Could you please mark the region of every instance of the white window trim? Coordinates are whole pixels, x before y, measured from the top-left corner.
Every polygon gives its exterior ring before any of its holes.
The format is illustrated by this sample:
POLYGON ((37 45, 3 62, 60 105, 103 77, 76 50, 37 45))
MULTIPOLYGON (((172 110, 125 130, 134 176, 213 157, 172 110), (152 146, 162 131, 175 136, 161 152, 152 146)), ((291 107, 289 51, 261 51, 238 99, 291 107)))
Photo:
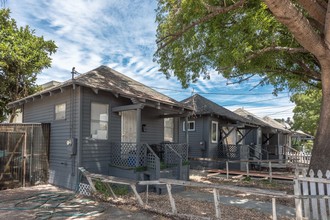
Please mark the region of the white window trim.
MULTIPOLYGON (((188 121, 188 126, 188 131, 195 131, 196 129, 195 124, 196 126, 195 121, 188 121), (192 123, 194 125, 192 130, 191 128, 190 130, 189 126, 190 128, 189 124, 192 123)), ((185 121, 183 121, 183 131, 186 131, 185 126, 185 121)))
POLYGON ((216 121, 212 121, 211 126, 211 143, 218 143, 218 139, 219 131, 218 122, 216 121), (216 124, 216 132, 215 130, 216 134, 216 140, 213 140, 213 136, 212 135, 214 131, 213 130, 213 125, 216 124))
POLYGON ((55 104, 54 111, 54 120, 58 121, 59 120, 65 120, 66 118, 66 103, 58 103, 60 104, 55 104), (57 118, 57 114, 61 112, 57 112, 57 107, 62 106, 60 105, 64 105, 64 117, 62 118, 57 118))
POLYGON ((92 137, 92 139, 99 140, 108 140, 109 136, 109 104, 97 102, 91 102, 90 117, 90 134, 92 137), (98 120, 92 119, 92 106, 93 104, 97 104, 104 105, 107 107, 107 120, 102 120, 101 118, 98 120), (107 124, 106 136, 105 138, 93 137, 92 130, 92 124, 93 120, 94 122, 96 121, 103 122, 107 124))
POLYGON ((164 141, 168 141, 173 142, 174 140, 174 119, 172 118, 164 118, 164 137, 164 141), (166 136, 166 129, 171 129, 171 137, 166 136), (166 125, 165 121, 167 120, 165 119, 170 119, 171 123, 171 126, 165 126, 166 125), (167 139, 168 138, 170 139, 167 139))

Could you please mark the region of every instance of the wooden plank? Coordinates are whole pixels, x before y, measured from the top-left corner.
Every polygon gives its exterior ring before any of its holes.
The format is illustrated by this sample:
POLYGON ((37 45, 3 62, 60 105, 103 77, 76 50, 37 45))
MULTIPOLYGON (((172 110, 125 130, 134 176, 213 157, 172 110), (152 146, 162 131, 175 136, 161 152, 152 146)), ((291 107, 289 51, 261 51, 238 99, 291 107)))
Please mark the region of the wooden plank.
MULTIPOLYGON (((319 219, 318 206, 317 200, 316 198, 312 198, 311 201, 312 217, 314 219, 319 219)), ((310 194, 313 195, 317 195, 316 187, 316 183, 314 182, 309 182, 310 188, 310 194)), ((314 178, 314 171, 312 170, 310 170, 309 174, 310 178, 314 178)))
POLYGON ((174 199, 171 192, 171 184, 166 184, 167 189, 169 197, 170 202, 172 209, 172 214, 176 214, 177 213, 177 209, 176 208, 174 199))
MULTIPOLYGON (((330 196, 330 183, 326 184, 326 190, 327 188, 326 192, 327 196, 330 196)), ((326 175, 325 175, 327 179, 330 179, 330 172, 328 169, 326 172, 326 175)), ((328 210, 330 213, 330 199, 328 199, 328 210)))
POLYGON ((277 220, 276 205, 276 198, 272 198, 272 218, 273 216, 272 220, 277 220))
MULTIPOLYGON (((321 198, 320 200, 319 198, 320 211, 321 219, 323 220, 327 220, 327 214, 325 202, 325 199, 321 198)), ((324 184, 322 183, 318 183, 317 185, 318 191, 318 195, 325 195, 324 184)), ((317 177, 321 179, 323 175, 321 171, 319 170, 318 169, 317 176, 317 177)))
POLYGON ((133 184, 130 185, 138 201, 141 206, 145 205, 144 204, 141 198, 136 189, 136 186, 133 184))
POLYGON ((301 192, 300 183, 298 179, 299 175, 299 172, 296 170, 295 174, 296 178, 294 180, 294 195, 296 196, 295 200, 296 214, 296 220, 303 220, 302 209, 302 203, 300 198, 298 197, 301 196, 301 192))
POLYGON ((185 186, 198 187, 209 188, 213 188, 227 190, 244 192, 248 192, 252 193, 256 195, 271 195, 275 197, 277 196, 280 197, 291 197, 285 193, 279 191, 265 190, 257 188, 253 188, 236 186, 223 185, 215 184, 204 183, 188 181, 181 180, 169 179, 162 178, 158 180, 166 184, 171 184, 185 186))
POLYGON ((97 192, 96 191, 96 189, 92 180, 89 174, 90 174, 89 172, 82 167, 77 168, 79 169, 86 178, 90 186, 93 193, 97 192))
MULTIPOLYGON (((228 174, 227 174, 227 170, 220 170, 222 169, 217 170, 213 169, 214 170, 209 170, 208 172, 216 173, 216 172, 221 174, 225 174, 229 176, 230 175, 246 175, 246 172, 240 171, 228 171, 228 174)), ((254 172, 250 171, 249 172, 249 176, 252 177, 258 177, 262 178, 269 177, 269 173, 254 172)), ((275 175, 273 172, 272 175, 272 179, 292 180, 294 179, 293 175, 283 176, 285 175, 275 175)))
POLYGON ((221 219, 220 203, 219 205, 220 201, 219 190, 214 188, 213 190, 214 200, 215 209, 216 213, 216 217, 217 219, 221 219))
MULTIPOLYGON (((19 139, 15 146, 13 151, 12 151, 11 155, 8 160, 4 168, 4 170, 2 174, 0 176, 0 181, 3 177, 3 174, 6 173, 6 172, 8 169, 12 159, 20 143, 23 139, 23 138, 25 135, 25 133, 22 133, 22 135, 19 139)), ((10 143, 9 141, 8 139, 8 143, 10 143)))
POLYGON ((106 188, 107 188, 115 199, 117 199, 117 197, 112 188, 110 185, 111 184, 105 183, 106 188))
POLYGON ((27 152, 26 154, 27 150, 26 148, 27 140, 27 136, 25 132, 24 136, 24 140, 22 148, 23 148, 22 151, 22 166, 23 170, 22 181, 22 186, 25 187, 26 185, 26 162, 27 152))
MULTIPOLYGON (((306 217, 309 219, 311 215, 310 214, 310 200, 309 198, 305 198, 304 200, 303 198, 304 215, 306 217)), ((302 190, 302 194, 306 196, 310 195, 309 194, 309 190, 308 183, 307 181, 300 180, 300 178, 299 177, 300 184, 301 182, 302 190)), ((307 173, 308 172, 304 169, 302 172, 303 177, 306 177, 307 173)))

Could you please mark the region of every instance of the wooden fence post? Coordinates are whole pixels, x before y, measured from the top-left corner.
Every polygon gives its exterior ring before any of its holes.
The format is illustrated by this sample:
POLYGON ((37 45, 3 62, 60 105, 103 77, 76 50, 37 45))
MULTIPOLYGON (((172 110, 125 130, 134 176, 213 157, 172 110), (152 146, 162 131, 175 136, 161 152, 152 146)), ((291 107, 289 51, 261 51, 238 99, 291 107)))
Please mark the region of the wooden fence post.
POLYGON ((216 214, 216 218, 219 219, 221 219, 221 214, 219 200, 220 202, 219 190, 215 188, 213 190, 214 198, 214 202, 216 214))
POLYGON ((299 171, 297 169, 295 173, 294 186, 294 195, 296 196, 295 200, 296 214, 296 220, 303 220, 302 211, 301 193, 301 189, 299 180, 298 179, 299 175, 299 171))
POLYGON ((268 166, 269 164, 269 177, 271 183, 272 180, 272 165, 270 160, 268 166))
POLYGON ((246 167, 247 177, 251 176, 249 174, 249 161, 246 162, 246 167))
POLYGON ((276 205, 276 201, 275 197, 273 198, 272 199, 272 212, 273 220, 277 220, 276 205))
POLYGON ((229 164, 227 163, 229 163, 227 159, 226 162, 226 178, 229 179, 229 164))

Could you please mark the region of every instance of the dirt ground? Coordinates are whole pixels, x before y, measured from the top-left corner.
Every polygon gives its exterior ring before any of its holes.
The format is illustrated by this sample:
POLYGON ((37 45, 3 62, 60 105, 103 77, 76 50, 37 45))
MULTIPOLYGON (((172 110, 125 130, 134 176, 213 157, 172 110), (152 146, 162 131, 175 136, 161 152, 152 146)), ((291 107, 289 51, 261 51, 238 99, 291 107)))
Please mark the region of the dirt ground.
MULTIPOLYGON (((158 195, 154 193, 139 193, 143 200, 148 204, 144 207, 138 206, 133 194, 129 194, 116 199, 112 198, 105 198, 100 195, 92 197, 86 197, 74 195, 69 191, 49 185, 41 185, 39 186, 0 191, 0 218, 5 219, 97 219, 159 219, 163 220, 174 219, 214 219, 215 215, 215 209, 213 203, 202 201, 197 201, 174 194, 178 215, 171 215, 171 206, 167 195, 158 195)), ((198 172, 192 172, 191 181, 225 184, 230 184, 273 189, 287 191, 293 187, 289 184, 265 184, 264 181, 245 181, 241 179, 233 179, 229 181, 219 177, 207 177, 207 174, 201 174, 198 172)), ((222 219, 263 219, 272 219, 270 214, 262 213, 252 209, 245 209, 221 204, 220 207, 222 219)), ((259 200, 264 201, 268 201, 271 199, 244 194, 238 192, 220 191, 220 196, 227 195, 259 200)), ((281 204, 292 206, 294 202, 284 199, 277 201, 281 204)), ((199 190, 189 188, 185 190, 199 190)), ((291 219, 283 217, 277 219, 291 219)), ((207 192, 210 189, 202 189, 207 192)))

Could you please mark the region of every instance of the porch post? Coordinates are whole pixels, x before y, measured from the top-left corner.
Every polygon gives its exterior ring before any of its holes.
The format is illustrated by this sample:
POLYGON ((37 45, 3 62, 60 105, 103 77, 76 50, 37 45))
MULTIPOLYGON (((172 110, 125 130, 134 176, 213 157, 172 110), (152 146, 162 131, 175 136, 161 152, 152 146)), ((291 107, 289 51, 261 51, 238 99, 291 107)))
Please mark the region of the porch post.
POLYGON ((142 126, 141 121, 141 108, 137 108, 136 112, 137 116, 136 114, 136 121, 137 119, 136 124, 137 122, 136 131, 136 143, 139 144, 140 144, 141 140, 141 130, 142 126))
POLYGON ((188 130, 188 117, 185 117, 185 134, 186 144, 189 144, 189 136, 188 133, 189 135, 188 130))

